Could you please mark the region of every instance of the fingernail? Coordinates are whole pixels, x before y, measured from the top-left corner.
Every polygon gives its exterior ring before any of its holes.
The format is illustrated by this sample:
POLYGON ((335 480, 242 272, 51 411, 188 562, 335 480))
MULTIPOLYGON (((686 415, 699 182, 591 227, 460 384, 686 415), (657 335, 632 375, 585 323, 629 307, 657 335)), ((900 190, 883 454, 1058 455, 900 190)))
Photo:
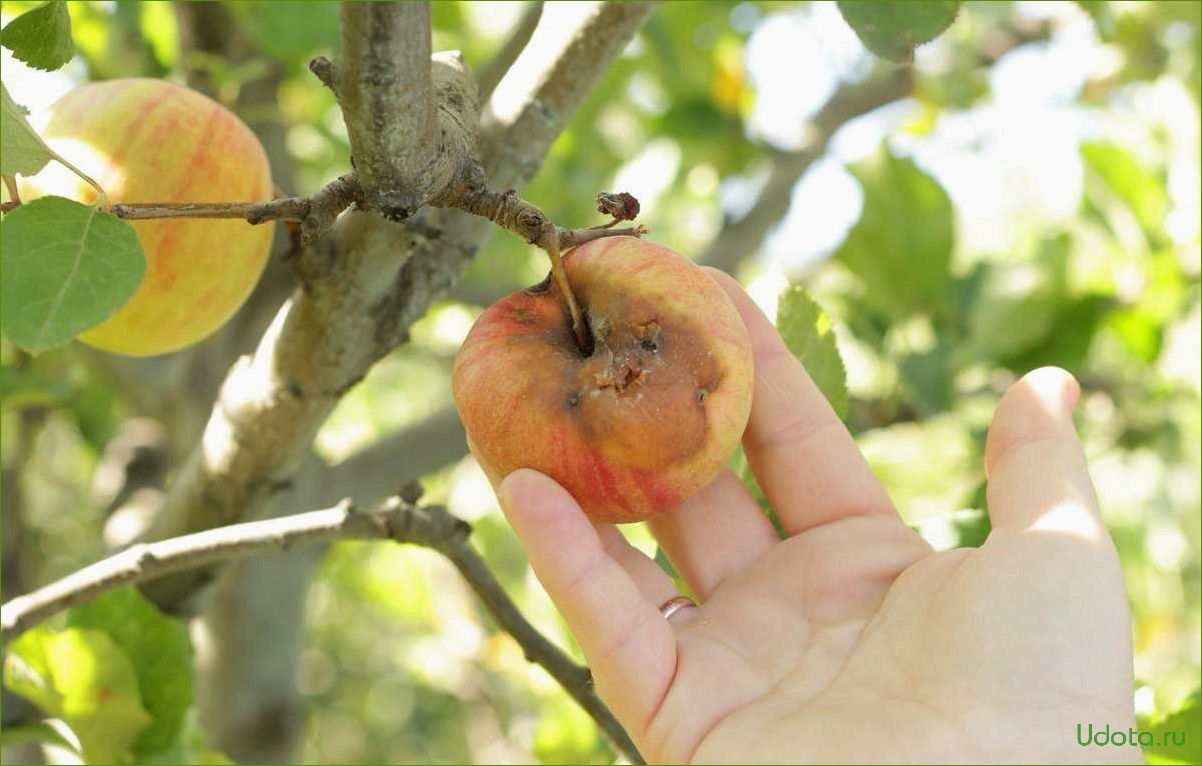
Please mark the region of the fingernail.
POLYGON ((513 475, 512 473, 503 478, 501 481, 494 484, 496 496, 499 504, 503 511, 507 511, 511 506, 511 488, 510 486, 513 475))

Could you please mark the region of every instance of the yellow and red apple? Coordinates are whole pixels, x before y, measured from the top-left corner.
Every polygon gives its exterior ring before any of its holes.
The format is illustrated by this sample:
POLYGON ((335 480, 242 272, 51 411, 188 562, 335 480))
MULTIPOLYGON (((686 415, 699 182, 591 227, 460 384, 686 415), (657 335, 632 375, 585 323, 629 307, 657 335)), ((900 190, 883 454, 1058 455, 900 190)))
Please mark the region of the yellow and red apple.
POLYGON ((589 242, 569 252, 563 259, 571 289, 584 311, 590 338, 585 349, 577 342, 564 298, 552 280, 502 299, 482 313, 463 343, 453 366, 453 388, 456 404, 481 465, 495 483, 517 468, 532 468, 551 476, 568 490, 593 520, 621 523, 643 520, 668 511, 715 478, 738 444, 749 417, 754 369, 748 334, 735 306, 713 279, 694 263, 665 247, 633 237, 613 237, 589 242))
MULTIPOLYGON (((98 182, 112 203, 247 202, 266 201, 272 197, 272 182, 266 154, 256 136, 234 113, 200 93, 163 80, 135 78, 83 84, 53 104, 41 134, 55 151, 98 182)), ((271 224, 252 225, 240 220, 164 219, 131 222, 147 256, 146 276, 131 300, 107 320, 83 333, 78 339, 97 348, 128 355, 145 356, 175 351, 199 341, 221 327, 250 295, 266 264, 274 231, 271 224)), ((22 183, 19 190, 26 200, 53 193, 90 204, 98 197, 94 189, 55 162, 22 183)))

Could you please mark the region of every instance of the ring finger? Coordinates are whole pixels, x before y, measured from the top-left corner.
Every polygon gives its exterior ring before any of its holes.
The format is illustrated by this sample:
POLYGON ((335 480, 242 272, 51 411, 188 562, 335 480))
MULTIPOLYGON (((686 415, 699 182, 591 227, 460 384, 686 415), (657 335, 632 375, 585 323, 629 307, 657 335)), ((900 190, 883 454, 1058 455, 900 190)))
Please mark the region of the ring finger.
MULTIPOLYGON (((613 524, 594 524, 604 549, 625 571, 638 588, 645 599, 659 609, 662 614, 675 599, 679 598, 680 594, 672 581, 656 562, 634 547, 613 524)), ((674 610, 670 620, 674 624, 680 624, 691 610, 674 610)))

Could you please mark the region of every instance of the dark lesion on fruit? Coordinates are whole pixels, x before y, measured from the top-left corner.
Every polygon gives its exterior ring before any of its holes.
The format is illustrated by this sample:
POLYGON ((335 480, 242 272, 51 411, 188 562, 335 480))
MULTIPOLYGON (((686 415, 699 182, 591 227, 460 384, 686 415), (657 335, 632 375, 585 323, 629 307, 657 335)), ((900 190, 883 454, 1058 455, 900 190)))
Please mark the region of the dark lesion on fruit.
POLYGON ((641 367, 636 360, 627 359, 622 363, 607 365, 594 375, 594 383, 597 389, 613 388, 620 395, 633 386, 641 386, 646 382, 647 370, 641 367))
POLYGON ((661 467, 685 460, 705 448, 714 396, 721 385, 723 375, 705 333, 704 318, 682 317, 660 311, 658 307, 620 295, 603 304, 592 301, 590 326, 597 346, 592 356, 581 358, 564 381, 563 395, 567 411, 583 438, 623 456, 622 460, 643 468, 661 467))
POLYGON ((639 347, 647 353, 656 354, 662 350, 663 344, 663 331, 657 319, 653 318, 647 321, 636 324, 631 327, 631 334, 638 342, 639 347))

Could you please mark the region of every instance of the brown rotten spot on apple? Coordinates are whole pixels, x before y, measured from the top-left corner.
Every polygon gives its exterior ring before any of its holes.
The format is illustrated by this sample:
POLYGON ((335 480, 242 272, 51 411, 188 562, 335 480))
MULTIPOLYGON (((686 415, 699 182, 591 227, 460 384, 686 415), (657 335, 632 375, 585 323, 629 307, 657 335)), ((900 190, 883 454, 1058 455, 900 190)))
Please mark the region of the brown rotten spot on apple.
POLYGON ((692 262, 666 248, 632 237, 614 237, 584 244, 564 256, 564 264, 571 288, 583 310, 588 333, 583 346, 573 332, 567 304, 552 280, 511 295, 486 310, 473 327, 456 359, 452 380, 457 407, 483 467, 495 481, 522 467, 546 473, 567 488, 593 520, 616 522, 638 521, 663 513, 712 480, 734 450, 749 416, 753 372, 749 338, 735 307, 712 279, 692 262))

